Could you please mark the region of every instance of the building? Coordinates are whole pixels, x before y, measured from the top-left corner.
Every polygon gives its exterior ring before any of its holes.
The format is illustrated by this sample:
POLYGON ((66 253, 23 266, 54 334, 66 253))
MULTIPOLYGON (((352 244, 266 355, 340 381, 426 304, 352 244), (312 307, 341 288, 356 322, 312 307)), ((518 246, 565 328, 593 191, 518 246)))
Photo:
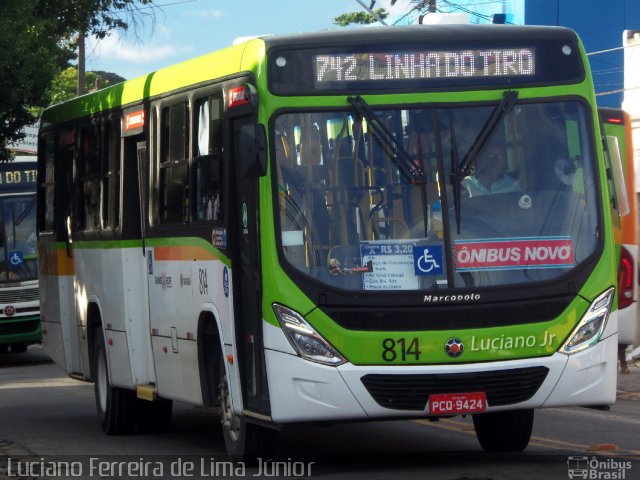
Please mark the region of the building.
POLYGON ((595 85, 598 104, 605 107, 620 108, 622 104, 625 79, 624 70, 623 30, 640 30, 640 0, 616 0, 605 2, 598 0, 526 0, 524 22, 529 25, 559 25, 574 29, 581 38, 588 53, 595 85))

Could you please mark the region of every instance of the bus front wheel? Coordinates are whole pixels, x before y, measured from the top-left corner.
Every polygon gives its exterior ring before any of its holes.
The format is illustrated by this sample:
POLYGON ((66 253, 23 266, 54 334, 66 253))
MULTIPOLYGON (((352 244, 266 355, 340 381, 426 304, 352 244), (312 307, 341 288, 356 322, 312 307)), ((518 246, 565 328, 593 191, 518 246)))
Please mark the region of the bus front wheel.
POLYGON ((104 336, 100 326, 96 334, 93 352, 93 372, 94 388, 97 410, 101 426, 104 432, 109 435, 129 434, 133 432, 135 424, 134 417, 136 405, 136 397, 133 391, 111 386, 104 336))
POLYGON ((220 379, 218 388, 222 429, 226 450, 229 455, 250 464, 255 463, 258 458, 270 458, 275 449, 276 431, 247 422, 244 417, 235 413, 231 404, 229 384, 223 360, 220 365, 220 379))
POLYGON ((528 446, 532 431, 534 416, 534 409, 525 410, 503 411, 472 415, 477 438, 483 449, 488 452, 512 452, 524 450, 528 446))

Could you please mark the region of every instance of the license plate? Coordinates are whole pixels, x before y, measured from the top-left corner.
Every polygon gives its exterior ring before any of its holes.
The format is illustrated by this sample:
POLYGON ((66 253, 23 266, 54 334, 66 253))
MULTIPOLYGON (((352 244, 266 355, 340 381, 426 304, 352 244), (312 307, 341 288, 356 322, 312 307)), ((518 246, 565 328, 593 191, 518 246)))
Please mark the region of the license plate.
POLYGON ((486 396, 485 392, 472 392, 468 393, 442 394, 434 394, 429 397, 429 413, 435 415, 476 413, 485 411, 487 407, 486 402, 486 396))

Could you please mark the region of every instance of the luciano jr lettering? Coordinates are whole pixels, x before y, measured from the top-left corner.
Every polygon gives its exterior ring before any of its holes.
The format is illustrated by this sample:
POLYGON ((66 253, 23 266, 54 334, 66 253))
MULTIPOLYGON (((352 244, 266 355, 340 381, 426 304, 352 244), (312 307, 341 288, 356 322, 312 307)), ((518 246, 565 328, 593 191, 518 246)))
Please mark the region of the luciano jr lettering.
POLYGON ((472 335, 470 349, 472 351, 500 351, 516 349, 539 347, 552 347, 556 339, 556 335, 545 331, 544 336, 541 340, 538 336, 534 335, 509 336, 503 334, 498 337, 490 338, 478 338, 472 335))

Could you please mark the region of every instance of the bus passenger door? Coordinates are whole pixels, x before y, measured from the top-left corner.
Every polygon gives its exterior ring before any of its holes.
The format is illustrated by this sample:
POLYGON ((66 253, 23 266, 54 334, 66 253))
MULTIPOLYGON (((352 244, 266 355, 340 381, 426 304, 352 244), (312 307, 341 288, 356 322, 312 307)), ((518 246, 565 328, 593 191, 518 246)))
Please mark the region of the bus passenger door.
POLYGON ((43 332, 43 346, 48 355, 68 373, 82 374, 78 349, 79 343, 74 295, 74 287, 75 271, 73 253, 72 229, 73 217, 73 166, 75 151, 76 133, 75 129, 69 129, 59 134, 57 139, 52 135, 47 138, 45 168, 39 171, 40 178, 45 178, 45 193, 41 195, 39 210, 39 266, 42 328, 43 332))
POLYGON ((147 273, 147 262, 145 246, 146 220, 147 205, 146 198, 147 143, 145 133, 129 135, 125 132, 123 142, 123 164, 136 167, 124 169, 122 181, 123 197, 121 229, 123 240, 132 241, 133 247, 122 249, 123 255, 120 264, 120 287, 124 298, 123 311, 117 313, 122 320, 118 318, 109 320, 114 324, 123 322, 117 327, 126 333, 126 347, 118 353, 122 363, 116 365, 122 373, 122 382, 126 384, 140 385, 149 384, 155 381, 154 370, 150 367, 151 349, 149 334, 149 311, 147 273))
POLYGON ((233 120, 232 132, 234 148, 232 154, 235 167, 235 199, 231 202, 230 227, 233 231, 233 241, 229 243, 235 249, 232 253, 236 339, 238 350, 244 409, 266 415, 270 414, 269 399, 262 336, 262 286, 259 220, 260 216, 258 178, 260 173, 243 168, 255 161, 256 148, 261 142, 263 150, 266 143, 263 127, 257 124, 255 116, 233 120))

